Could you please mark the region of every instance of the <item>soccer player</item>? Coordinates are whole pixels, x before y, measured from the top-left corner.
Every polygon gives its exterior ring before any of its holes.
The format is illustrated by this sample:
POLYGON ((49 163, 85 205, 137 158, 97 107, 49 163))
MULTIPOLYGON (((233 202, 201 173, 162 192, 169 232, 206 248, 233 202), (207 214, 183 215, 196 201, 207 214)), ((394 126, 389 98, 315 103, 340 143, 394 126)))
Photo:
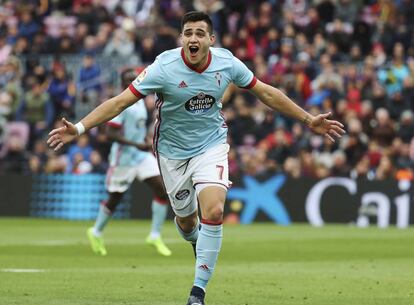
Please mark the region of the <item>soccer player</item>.
POLYGON ((75 125, 62 118, 64 126, 51 131, 48 141, 49 145, 56 150, 91 128, 107 121, 146 95, 155 92, 159 98, 156 104, 159 112, 153 143, 157 156, 162 177, 173 209, 176 215, 175 220, 179 233, 188 241, 196 246, 195 278, 187 305, 204 305, 206 287, 213 273, 222 242, 222 225, 224 204, 229 183, 228 176, 228 153, 229 147, 226 142, 227 128, 221 113, 223 94, 230 83, 250 91, 271 108, 302 122, 314 132, 323 135, 332 141, 344 134, 343 125, 339 122, 329 119, 330 113, 321 114, 314 116, 297 105, 279 90, 258 80, 246 66, 226 49, 212 47, 215 41, 211 20, 208 15, 201 12, 189 12, 183 16, 181 34, 182 47, 167 51, 159 55, 155 61, 134 80, 127 90, 103 103, 75 125), (198 206, 201 212, 201 226, 198 217, 198 206))
MULTIPOLYGON (((106 178, 106 187, 109 194, 108 200, 101 205, 96 220, 95 225, 87 230, 87 235, 93 251, 97 254, 104 256, 107 254, 102 235, 104 229, 123 196, 135 178, 148 184, 152 189, 155 195, 152 204, 152 223, 150 235, 146 238, 146 242, 155 247, 158 252, 164 256, 170 256, 171 252, 161 239, 161 228, 166 218, 168 209, 168 197, 165 191, 159 171, 157 162, 153 154, 145 150, 151 149, 151 145, 146 144, 145 140, 147 133, 146 122, 147 124, 147 111, 144 101, 139 101, 108 122, 108 138, 113 141, 109 157, 109 167, 106 178)), ((124 89, 134 80, 137 74, 134 69, 125 69, 121 75, 122 85, 124 89)))

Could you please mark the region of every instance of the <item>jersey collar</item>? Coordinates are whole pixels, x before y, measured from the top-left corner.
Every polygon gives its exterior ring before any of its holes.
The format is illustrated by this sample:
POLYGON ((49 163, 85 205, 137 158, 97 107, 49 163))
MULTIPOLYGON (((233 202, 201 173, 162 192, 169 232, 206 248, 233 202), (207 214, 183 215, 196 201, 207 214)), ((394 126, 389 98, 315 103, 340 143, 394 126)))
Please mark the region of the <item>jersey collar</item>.
POLYGON ((187 67, 188 67, 192 70, 201 74, 203 72, 208 68, 211 62, 212 58, 211 51, 209 50, 208 56, 208 60, 206 64, 202 69, 194 67, 191 63, 188 62, 185 56, 185 54, 183 48, 181 50, 181 56, 183 60, 187 67))

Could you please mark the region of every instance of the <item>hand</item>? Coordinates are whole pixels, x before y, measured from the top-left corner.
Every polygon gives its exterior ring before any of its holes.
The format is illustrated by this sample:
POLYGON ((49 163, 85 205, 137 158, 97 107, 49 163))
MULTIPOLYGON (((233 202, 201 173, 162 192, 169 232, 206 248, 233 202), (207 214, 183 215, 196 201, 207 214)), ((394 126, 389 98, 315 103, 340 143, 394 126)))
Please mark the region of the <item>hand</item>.
POLYGON ((49 137, 46 143, 50 146, 49 147, 54 149, 54 151, 58 151, 63 145, 72 141, 78 136, 78 133, 76 128, 75 125, 68 121, 64 118, 62 118, 63 127, 57 128, 53 130, 49 133, 49 137))
POLYGON ((134 146, 138 149, 143 151, 147 151, 152 149, 152 144, 146 143, 138 143, 134 146))
POLYGON ((308 127, 314 132, 323 136, 327 137, 330 141, 335 142, 335 138, 341 138, 345 132, 343 124, 337 121, 326 119, 331 116, 331 112, 323 114, 319 114, 309 121, 308 127))

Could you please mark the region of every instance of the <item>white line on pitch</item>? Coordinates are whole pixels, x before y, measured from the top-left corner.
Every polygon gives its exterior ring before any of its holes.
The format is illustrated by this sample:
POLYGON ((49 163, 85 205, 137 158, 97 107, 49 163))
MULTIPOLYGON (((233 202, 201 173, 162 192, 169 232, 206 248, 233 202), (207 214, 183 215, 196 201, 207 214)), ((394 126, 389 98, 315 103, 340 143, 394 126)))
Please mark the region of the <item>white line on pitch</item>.
MULTIPOLYGON (((0 242, 0 246, 56 246, 79 245, 85 245, 89 243, 85 240, 42 240, 38 241, 31 241, 27 242, 25 241, 21 241, 0 242)), ((120 240, 122 241, 108 239, 106 242, 107 245, 143 245, 147 243, 143 240, 120 240)), ((185 241, 181 239, 164 239, 165 244, 170 244, 185 243, 185 241)))
POLYGON ((4 272, 19 273, 35 273, 44 272, 47 270, 41 269, 0 269, 0 271, 4 272))

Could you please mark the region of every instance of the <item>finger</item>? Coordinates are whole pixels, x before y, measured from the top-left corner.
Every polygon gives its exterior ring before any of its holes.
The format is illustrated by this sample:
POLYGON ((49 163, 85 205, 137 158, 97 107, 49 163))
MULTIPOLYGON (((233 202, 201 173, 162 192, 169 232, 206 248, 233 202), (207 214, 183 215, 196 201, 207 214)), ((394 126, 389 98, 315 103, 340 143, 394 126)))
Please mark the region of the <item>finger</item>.
POLYGON ((57 151, 65 144, 61 143, 53 150, 55 151, 57 151))
POLYGON ((54 141, 49 145, 52 147, 56 146, 57 144, 62 143, 60 139, 58 139, 54 141))
POLYGON ((343 136, 341 135, 334 130, 332 129, 330 129, 329 132, 330 134, 338 138, 340 138, 343 136))
POLYGON ((326 113, 322 114, 321 113, 321 117, 325 119, 331 116, 331 112, 326 113))
POLYGON ((49 144, 55 140, 59 138, 60 138, 59 134, 55 134, 55 135, 49 137, 48 141, 47 139, 47 144, 49 144))
POLYGON ((326 132, 325 137, 327 137, 331 142, 335 142, 334 138, 333 138, 327 133, 326 132))
POLYGON ((55 136, 55 135, 51 136, 47 139, 47 144, 49 144, 54 140, 55 136))
POLYGON ((51 136, 55 134, 60 133, 60 130, 61 132, 62 128, 56 128, 58 129, 54 129, 47 135, 51 136))
POLYGON ((346 133, 345 130, 344 130, 341 128, 335 125, 333 125, 329 127, 331 128, 329 129, 332 129, 336 131, 336 132, 341 134, 341 135, 346 133))
POLYGON ((67 120, 63 117, 62 119, 62 123, 66 126, 68 126, 68 124, 69 124, 67 120))
POLYGON ((333 120, 328 120, 328 123, 331 124, 338 126, 343 128, 345 126, 343 124, 337 121, 333 120))

